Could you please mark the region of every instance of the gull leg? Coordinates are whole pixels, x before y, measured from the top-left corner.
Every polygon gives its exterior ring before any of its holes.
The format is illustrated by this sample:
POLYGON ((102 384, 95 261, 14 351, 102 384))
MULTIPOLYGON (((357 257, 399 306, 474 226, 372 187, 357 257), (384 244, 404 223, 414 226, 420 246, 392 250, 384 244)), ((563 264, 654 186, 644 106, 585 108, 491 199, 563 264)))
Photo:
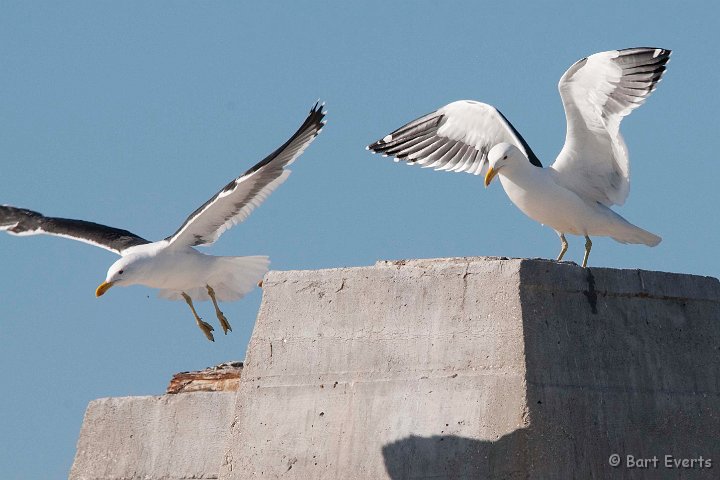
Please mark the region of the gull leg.
POLYGON ((214 290, 208 285, 205 286, 211 299, 215 309, 216 315, 226 336, 228 331, 233 331, 229 323, 221 310, 220 310, 216 299, 214 290))
POLYGON ((568 243, 563 233, 559 233, 561 242, 561 250, 558 256, 556 261, 560 262, 562 259, 568 248, 568 243))
POLYGON ((585 268, 587 264, 587 262, 590 252, 592 245, 590 238, 586 235, 585 237, 586 241, 585 246, 585 252, 583 260, 582 267, 585 268))
POLYGON ((214 329, 211 325, 203 321, 198 315, 194 307, 191 299, 186 293, 182 292, 181 294, 190 308, 195 318, 196 322, 198 326, 210 341, 214 341, 213 333, 211 333, 214 329))

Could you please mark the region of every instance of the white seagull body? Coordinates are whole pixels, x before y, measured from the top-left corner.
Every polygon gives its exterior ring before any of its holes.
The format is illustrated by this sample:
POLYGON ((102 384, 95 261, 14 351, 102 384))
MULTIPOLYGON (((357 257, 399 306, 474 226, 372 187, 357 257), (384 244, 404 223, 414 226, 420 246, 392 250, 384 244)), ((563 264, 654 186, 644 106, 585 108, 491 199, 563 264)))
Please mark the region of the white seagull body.
POLYGON ((46 217, 37 212, 5 205, 0 206, 0 229, 14 235, 28 235, 45 234, 69 238, 91 244, 111 251, 122 256, 109 268, 105 281, 96 289, 96 295, 101 296, 113 285, 125 286, 139 284, 158 289, 160 297, 172 300, 184 299, 190 307, 198 325, 209 340, 213 340, 212 327, 197 315, 192 300, 212 300, 216 314, 225 333, 231 329, 216 301, 236 301, 255 287, 268 270, 269 260, 266 256, 224 257, 204 254, 192 247, 213 244, 224 231, 241 222, 281 184, 288 178, 291 171, 285 168, 298 158, 324 127, 322 106, 316 104, 298 131, 284 144, 259 163, 231 182, 189 216, 176 232, 163 240, 151 242, 128 231, 80 220, 46 217))
POLYGON ((402 127, 369 146, 369 150, 427 168, 484 175, 486 187, 497 174, 510 200, 527 216, 554 229, 560 237, 562 246, 558 261, 562 259, 567 247, 564 234, 584 235, 586 239, 585 267, 591 246, 590 236, 608 236, 622 243, 657 245, 661 238, 630 223, 609 208, 614 204, 623 205, 629 193, 629 161, 626 145, 619 130, 621 119, 643 103, 655 89, 666 68, 671 52, 661 48, 632 48, 596 53, 573 64, 560 79, 559 88, 567 119, 567 133, 564 147, 551 167, 544 168, 523 138, 502 114, 493 106, 470 100, 453 102, 402 127))

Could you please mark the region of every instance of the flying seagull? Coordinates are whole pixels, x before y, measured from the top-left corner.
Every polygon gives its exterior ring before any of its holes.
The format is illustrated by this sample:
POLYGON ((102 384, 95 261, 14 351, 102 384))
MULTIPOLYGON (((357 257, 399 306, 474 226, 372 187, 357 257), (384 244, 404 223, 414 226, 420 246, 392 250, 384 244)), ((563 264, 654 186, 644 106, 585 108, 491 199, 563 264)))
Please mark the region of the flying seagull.
POLYGON ((192 302, 211 299, 216 315, 225 334, 232 329, 218 305, 218 301, 236 301, 254 288, 268 270, 269 260, 266 256, 231 257, 206 255, 192 247, 212 244, 228 229, 244 220, 281 184, 287 179, 291 171, 285 168, 298 158, 320 132, 325 123, 323 105, 316 104, 295 134, 274 152, 228 184, 190 215, 175 233, 163 240, 151 242, 128 231, 82 220, 47 217, 30 210, 4 205, 0 206, 0 229, 14 235, 27 235, 46 234, 77 240, 109 250, 121 256, 109 269, 105 281, 96 288, 96 296, 102 296, 110 287, 139 284, 159 289, 159 297, 171 300, 183 299, 189 306, 198 326, 209 340, 214 341, 212 326, 200 318, 192 302))
POLYGON ((509 199, 527 216, 554 229, 561 239, 561 250, 556 261, 562 260, 568 246, 565 234, 584 235, 586 240, 582 267, 586 267, 592 243, 589 236, 608 236, 619 242, 657 246, 661 238, 630 223, 610 208, 613 204, 622 205, 629 194, 629 160, 626 146, 619 129, 621 120, 644 102, 655 89, 665 70, 671 51, 659 48, 631 48, 597 53, 576 62, 562 75, 558 86, 566 114, 567 130, 564 147, 551 167, 544 168, 525 140, 500 111, 488 104, 467 100, 454 102, 407 124, 367 147, 374 152, 426 168, 483 175, 486 188, 497 174, 509 199))

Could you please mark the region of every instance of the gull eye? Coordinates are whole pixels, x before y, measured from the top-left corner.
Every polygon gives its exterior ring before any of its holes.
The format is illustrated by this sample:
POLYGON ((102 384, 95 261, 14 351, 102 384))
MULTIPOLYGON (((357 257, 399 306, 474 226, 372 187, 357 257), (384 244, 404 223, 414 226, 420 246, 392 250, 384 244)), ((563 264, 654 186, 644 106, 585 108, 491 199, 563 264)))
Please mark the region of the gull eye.
POLYGON ((121 270, 117 273, 119 274, 123 274, 124 272, 124 270, 121 270))
POLYGON ((506 154, 503 158, 503 160, 507 160, 507 156, 506 154))

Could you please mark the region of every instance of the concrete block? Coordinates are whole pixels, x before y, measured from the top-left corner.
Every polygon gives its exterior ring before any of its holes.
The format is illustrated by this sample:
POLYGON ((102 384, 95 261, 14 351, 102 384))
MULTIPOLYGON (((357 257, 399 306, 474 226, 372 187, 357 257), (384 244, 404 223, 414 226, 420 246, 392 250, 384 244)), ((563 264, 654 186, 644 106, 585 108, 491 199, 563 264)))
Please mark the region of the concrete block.
POLYGON ((75 459, 69 476, 70 480, 167 480, 206 479, 217 478, 235 405, 235 392, 198 392, 187 394, 158 396, 107 398, 92 401, 86 410, 75 459))
POLYGON ((547 261, 488 258, 459 258, 378 263, 375 267, 269 273, 265 280, 263 300, 248 351, 220 478, 226 480, 253 478, 341 479, 486 478, 643 478, 648 471, 625 467, 626 456, 660 457, 657 478, 717 478, 720 454, 720 283, 712 278, 654 272, 579 267, 547 261), (665 468, 665 454, 677 459, 711 458, 711 467, 665 468), (608 460, 612 453, 621 455, 622 465, 613 469, 608 460))

